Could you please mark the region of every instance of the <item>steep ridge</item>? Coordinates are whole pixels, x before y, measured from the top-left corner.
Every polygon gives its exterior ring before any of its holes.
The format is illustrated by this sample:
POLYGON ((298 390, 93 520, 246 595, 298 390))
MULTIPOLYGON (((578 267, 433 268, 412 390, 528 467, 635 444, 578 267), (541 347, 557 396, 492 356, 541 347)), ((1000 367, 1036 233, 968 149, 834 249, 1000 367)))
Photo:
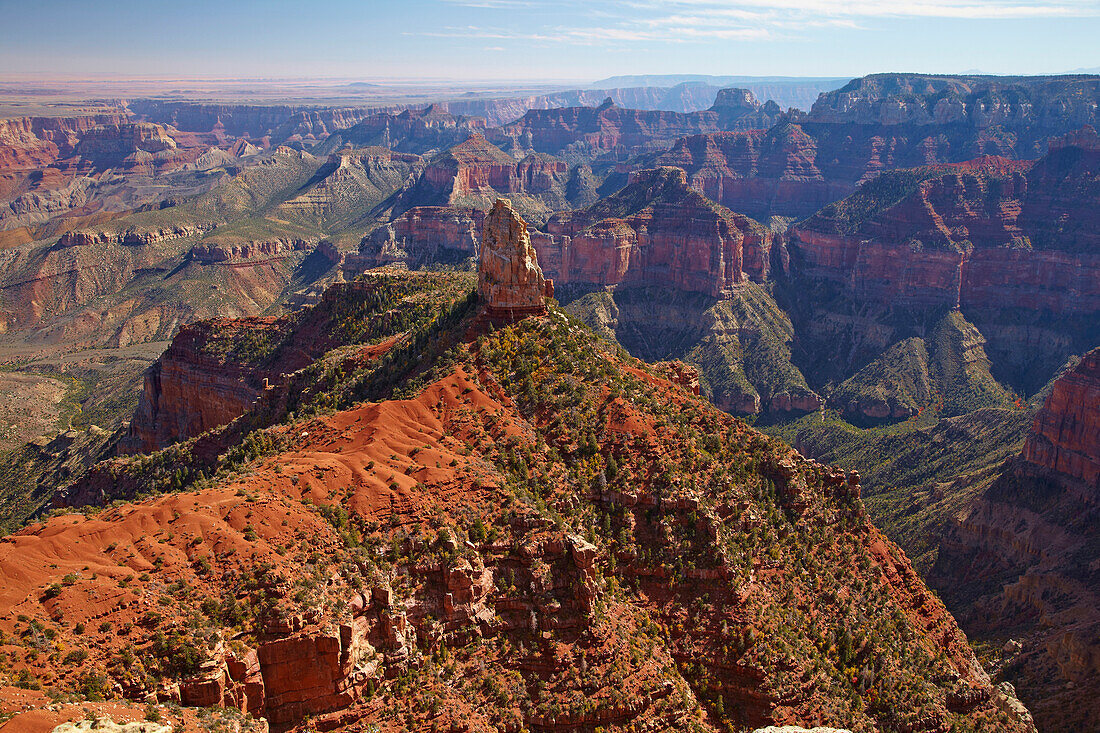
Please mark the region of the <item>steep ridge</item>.
MULTIPOLYGON (((71 649, 79 637, 84 654, 41 655, 18 662, 20 679, 61 689, 73 686, 115 696, 233 707, 265 716, 275 730, 343 730, 374 723, 381 730, 448 728, 461 719, 487 729, 719 729, 793 723, 914 730, 1032 730, 1020 709, 988 680, 955 623, 897 550, 864 517, 856 476, 809 462, 608 347, 558 311, 490 330, 471 297, 450 302, 439 315, 437 293, 403 294, 437 305, 409 329, 385 330, 386 299, 340 323, 394 344, 384 353, 356 363, 329 357, 302 371, 281 409, 253 411, 281 424, 287 409, 328 413, 237 436, 213 480, 196 477, 196 460, 213 442, 195 441, 143 459, 117 459, 98 471, 112 491, 182 486, 184 490, 86 517, 66 515, 26 529, 0 544, 4 605, 23 615, 2 618, 5 647, 27 637, 71 649)), ((94 476, 61 497, 89 497, 94 476)))
MULTIPOLYGON (((773 235, 757 222, 718 206, 690 188, 679 170, 668 168, 637 172, 627 187, 587 209, 552 215, 543 231, 533 230, 530 235, 545 274, 555 281, 557 295, 572 313, 645 360, 684 359, 702 368, 702 392, 723 409, 739 414, 803 412, 817 410, 823 404, 791 361, 792 325, 766 290, 750 284, 765 281, 771 264, 773 235), (672 314, 653 306, 653 301, 675 310, 672 314)), ((484 216, 480 210, 449 207, 416 207, 362 239, 358 252, 345 257, 343 268, 349 277, 370 267, 399 263, 412 268, 439 263, 455 264, 476 254, 484 216)))
POLYGON ((349 228, 366 225, 373 217, 377 207, 409 183, 423 167, 423 160, 419 156, 399 153, 383 148, 343 149, 330 155, 327 161, 302 188, 301 192, 276 207, 275 214, 282 218, 314 225, 324 232, 341 232, 349 228))
POLYGON ((972 634, 999 648, 1010 634, 1014 642, 1006 645, 998 661, 1004 677, 1014 683, 1042 726, 1050 729, 1079 727, 1086 729, 1095 724, 1100 666, 1100 615, 1097 611, 1100 594, 1100 522, 1097 515, 1100 456, 1096 422, 1100 400, 1100 350, 1091 351, 1054 383, 1025 441, 1022 457, 1009 460, 978 499, 955 516, 929 576, 972 634))
POLYGON ((770 419, 820 410, 823 400, 808 386, 806 378, 792 362, 793 325, 765 287, 749 281, 742 284, 729 298, 720 299, 661 286, 603 287, 555 285, 555 293, 567 311, 591 326, 598 334, 650 363, 680 359, 698 370, 699 392, 721 409, 740 416, 767 413, 770 419))

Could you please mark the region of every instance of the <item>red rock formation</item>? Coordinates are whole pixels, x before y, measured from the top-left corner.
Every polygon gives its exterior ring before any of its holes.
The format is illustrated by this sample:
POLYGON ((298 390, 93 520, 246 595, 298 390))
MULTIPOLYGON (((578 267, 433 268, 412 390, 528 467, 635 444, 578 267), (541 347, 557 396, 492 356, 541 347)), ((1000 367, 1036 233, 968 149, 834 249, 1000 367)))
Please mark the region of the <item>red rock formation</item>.
POLYGON ((258 650, 258 664, 263 677, 264 693, 264 714, 277 729, 316 714, 347 707, 356 699, 357 695, 351 676, 357 665, 374 654, 374 649, 366 640, 366 625, 359 620, 331 632, 306 632, 262 644, 258 650))
POLYGON ((772 214, 807 215, 850 193, 854 187, 854 181, 827 179, 816 164, 817 142, 796 124, 781 125, 767 131, 723 132, 685 137, 658 158, 659 164, 680 167, 687 172, 690 185, 711 199, 734 210, 762 218, 772 214))
POLYGON ((1100 153, 1085 147, 1058 147, 1035 165, 988 157, 965 163, 894 172, 867 184, 855 194, 789 230, 790 241, 806 273, 844 283, 862 300, 883 304, 944 305, 982 309, 1016 307, 1068 314, 1100 312, 1100 253, 1095 233, 1100 230, 1095 213, 1100 190, 1093 182, 1100 165, 1100 153))
POLYGON ((210 429, 227 423, 244 413, 263 394, 264 380, 251 366, 236 360, 227 360, 212 347, 218 343, 211 335, 230 336, 229 331, 250 331, 258 341, 277 327, 271 318, 251 319, 218 319, 182 327, 170 346, 146 373, 143 392, 125 438, 120 444, 121 453, 150 452, 180 440, 196 436, 210 429))
POLYGON ((402 193, 394 209, 401 212, 412 206, 440 206, 455 205, 488 209, 498 196, 530 197, 548 203, 553 210, 566 206, 566 188, 569 178, 569 166, 563 161, 544 154, 529 154, 519 162, 490 143, 482 135, 474 135, 431 160, 412 187, 402 193))
POLYGON ((758 223, 718 206, 687 186, 685 174, 679 169, 665 168, 638 172, 625 189, 586 210, 557 214, 548 221, 545 233, 532 237, 541 261, 559 283, 628 284, 662 285, 719 297, 730 292, 749 273, 755 280, 766 277, 771 241, 769 233, 758 223))
POLYGON ((1082 482, 1094 490, 1100 489, 1100 347, 1086 354, 1075 367, 1056 380, 1041 410, 1036 414, 1031 432, 1024 445, 1023 458, 1031 463, 1082 482))
POLYGON ((444 193, 450 198, 445 203, 450 203, 459 198, 485 192, 538 194, 564 186, 568 168, 566 162, 543 155, 530 155, 517 164, 513 158, 491 144, 482 135, 475 135, 431 161, 422 176, 423 183, 444 193))
POLYGON ((182 225, 157 229, 139 229, 132 227, 122 230, 111 231, 99 230, 77 230, 65 232, 57 241, 57 247, 62 248, 114 243, 129 245, 146 245, 169 240, 183 238, 200 237, 216 228, 213 224, 195 224, 193 225, 182 225))
POLYGON ((72 153, 83 136, 94 128, 105 125, 124 125, 127 121, 126 115, 120 113, 77 117, 28 117, 0 120, 0 171, 42 168, 72 153))
POLYGON ((479 209, 429 206, 416 206, 363 238, 357 253, 345 257, 344 270, 346 275, 351 276, 369 268, 399 262, 414 268, 433 262, 453 262, 475 255, 481 238, 481 227, 486 213, 479 209))
POLYGON ((511 319, 528 315, 546 313, 545 297, 553 295, 553 282, 544 278, 525 223, 506 199, 498 199, 491 212, 486 216, 483 228, 478 275, 478 292, 490 316, 511 319))
POLYGON ((239 245, 197 245, 191 248, 189 254, 194 260, 203 264, 229 264, 241 262, 251 262, 284 258, 296 251, 308 250, 313 248, 316 242, 299 239, 281 239, 272 241, 255 241, 239 245))

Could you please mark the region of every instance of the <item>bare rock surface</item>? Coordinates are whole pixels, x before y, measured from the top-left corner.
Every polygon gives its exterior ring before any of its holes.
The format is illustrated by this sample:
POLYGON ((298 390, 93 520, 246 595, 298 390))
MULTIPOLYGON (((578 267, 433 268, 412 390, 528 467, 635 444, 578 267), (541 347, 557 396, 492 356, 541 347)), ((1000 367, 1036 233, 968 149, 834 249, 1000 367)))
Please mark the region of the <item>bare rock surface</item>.
POLYGON ((552 281, 546 280, 540 267, 525 223, 507 199, 498 199, 485 221, 481 244, 478 290, 491 315, 515 317, 545 312, 545 296, 552 293, 552 281))

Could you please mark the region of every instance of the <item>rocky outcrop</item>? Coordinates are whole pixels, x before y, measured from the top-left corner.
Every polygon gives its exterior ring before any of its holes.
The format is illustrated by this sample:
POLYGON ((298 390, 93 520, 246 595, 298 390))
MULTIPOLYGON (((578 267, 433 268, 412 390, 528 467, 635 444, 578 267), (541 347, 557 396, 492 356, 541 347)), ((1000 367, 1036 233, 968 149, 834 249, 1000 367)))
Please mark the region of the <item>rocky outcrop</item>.
POLYGON ((192 247, 188 254, 194 261, 204 264, 225 264, 248 263, 284 258, 298 251, 312 250, 317 241, 298 239, 279 239, 270 241, 256 241, 238 245, 203 244, 192 247))
POLYGON ((99 733, 172 733, 172 728, 167 725, 150 722, 135 722, 119 724, 107 718, 95 718, 97 719, 63 723, 51 729, 50 733, 88 733, 92 731, 99 733))
POLYGON ((330 632, 304 632, 262 644, 258 650, 258 661, 265 692, 263 711, 270 723, 278 729, 316 714, 347 707, 357 697, 356 682, 363 684, 369 675, 366 665, 375 655, 375 649, 367 640, 367 625, 361 617, 330 632))
POLYGON ((627 187, 588 209, 555 215, 547 222, 545 234, 536 234, 533 240, 547 271, 560 283, 658 285, 720 297, 729 294, 748 274, 759 281, 766 277, 770 256, 771 236, 759 223, 718 206, 689 187, 682 171, 671 167, 637 172, 627 187))
POLYGON ((120 442, 120 451, 125 453, 152 452, 177 441, 196 436, 212 428, 228 423, 248 410, 263 393, 265 379, 251 367, 236 360, 228 360, 216 350, 217 337, 232 338, 228 331, 249 331, 258 342, 275 329, 273 319, 252 319, 244 320, 219 319, 183 326, 167 350, 145 374, 143 392, 124 439, 120 442))
POLYGON ((387 264, 402 263, 413 269, 431 263, 454 263, 473 256, 477 253, 485 212, 472 208, 418 206, 410 209, 392 221, 378 228, 363 238, 356 253, 347 255, 344 261, 345 275, 351 276, 367 269, 387 264))
POLYGON ((491 317, 512 319, 521 318, 528 315, 546 313, 545 298, 553 296, 553 283, 544 277, 524 221, 506 199, 499 199, 484 221, 478 275, 478 293, 491 317))
POLYGON ((844 729, 840 729, 823 727, 805 728, 797 726, 770 726, 757 729, 752 733, 852 733, 844 729))
POLYGON ((1077 365, 1055 381, 1041 409, 1036 414, 1031 432, 1024 445, 1023 458, 1030 463, 1081 482, 1093 491, 1100 490, 1100 347, 1085 355, 1077 365))
POLYGON ((57 241, 57 247, 62 248, 100 244, 146 245, 174 239, 200 237, 216 228, 214 224, 195 224, 151 229, 141 229, 132 226, 122 230, 75 230, 64 233, 57 241))
POLYGON ((1100 257, 1095 240, 1097 188, 1093 182, 1100 165, 1100 154, 1087 148, 1072 146, 1057 148, 1034 165, 997 158, 983 158, 966 163, 891 172, 865 184, 856 193, 789 230, 790 243, 804 273, 843 283, 858 300, 879 304, 942 305, 975 309, 1020 308, 1070 315, 1100 312, 1100 257))
MULTIPOLYGON (((742 88, 726 88, 718 91, 713 104, 708 111, 717 115, 719 129, 726 131, 753 130, 766 130, 778 123, 783 116, 783 112, 777 103, 770 100, 762 104, 750 90, 742 88)), ((787 116, 799 117, 796 111, 790 111, 787 116)))

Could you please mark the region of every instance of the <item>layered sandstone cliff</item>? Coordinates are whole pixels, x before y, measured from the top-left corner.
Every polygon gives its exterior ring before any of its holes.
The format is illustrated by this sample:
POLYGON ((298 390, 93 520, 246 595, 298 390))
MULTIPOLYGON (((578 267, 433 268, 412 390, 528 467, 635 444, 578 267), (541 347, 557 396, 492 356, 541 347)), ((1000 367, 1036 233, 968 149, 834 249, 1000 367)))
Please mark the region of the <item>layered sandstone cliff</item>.
POLYGON ((124 125, 127 121, 127 115, 121 113, 74 117, 25 117, 0 120, 0 171, 41 168, 71 154, 85 134, 97 127, 108 125, 124 125))
POLYGON ((145 374, 143 392, 124 439, 120 444, 120 450, 127 453, 152 452, 172 443, 199 435, 208 430, 225 424, 246 412, 262 394, 266 379, 254 367, 226 357, 216 348, 221 338, 233 338, 240 334, 230 334, 229 330, 248 330, 250 338, 260 341, 276 331, 276 324, 270 319, 239 320, 220 319, 186 326, 180 329, 171 345, 145 374))
POLYGON ((370 268, 388 264, 403 263, 411 269, 434 263, 453 263, 475 255, 481 238, 481 230, 485 212, 479 209, 436 206, 416 206, 364 237, 360 243, 358 251, 345 256, 344 269, 349 277, 370 268))
POLYGON ((720 297, 729 294, 747 275, 759 280, 766 278, 770 259, 771 236, 762 225, 713 203, 688 186, 683 171, 673 168, 661 168, 637 172, 627 187, 587 209, 554 215, 547 223, 545 232, 533 237, 541 262, 559 283, 658 285, 720 297))
POLYGON ((1082 482, 1085 486, 1094 491, 1100 490, 1100 347, 1085 355, 1075 367, 1056 380, 1044 404, 1035 417, 1032 429, 1024 446, 1023 458, 1030 463, 1082 482))
POLYGON ((741 132, 724 132, 684 137, 657 159, 660 164, 685 169, 691 186, 713 200, 729 208, 763 219, 772 215, 805 216, 850 193, 855 182, 846 178, 826 177, 817 164, 818 150, 817 141, 796 124, 781 123, 770 129, 741 132))
POLYGON ((1100 349, 1094 349, 1054 382, 1042 408, 1036 414, 1020 458, 1008 460, 986 490, 955 517, 941 545, 930 579, 944 591, 969 633, 1002 641, 1007 630, 1014 640, 1004 648, 997 663, 1004 678, 1014 683, 1042 729, 1089 727, 1100 713, 1100 541, 1100 523, 1095 512, 1100 493, 1100 349))
POLYGON ((942 305, 978 309, 1018 307, 1070 315, 1100 312, 1100 255, 1095 247, 1095 204, 1098 193, 1091 181, 1100 167, 1100 152, 1071 145, 1057 148, 1034 165, 992 157, 957 164, 891 172, 864 185, 858 192, 789 230, 790 243, 805 273, 843 283, 862 301, 881 304, 942 305))
POLYGON ((533 221, 544 221, 552 212, 584 205, 596 199, 596 182, 587 166, 569 166, 564 160, 540 153, 530 153, 518 160, 505 153, 480 135, 474 135, 432 158, 420 172, 379 209, 398 216, 413 207, 440 206, 489 210, 497 198, 506 196, 523 216, 533 221))

